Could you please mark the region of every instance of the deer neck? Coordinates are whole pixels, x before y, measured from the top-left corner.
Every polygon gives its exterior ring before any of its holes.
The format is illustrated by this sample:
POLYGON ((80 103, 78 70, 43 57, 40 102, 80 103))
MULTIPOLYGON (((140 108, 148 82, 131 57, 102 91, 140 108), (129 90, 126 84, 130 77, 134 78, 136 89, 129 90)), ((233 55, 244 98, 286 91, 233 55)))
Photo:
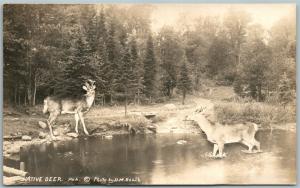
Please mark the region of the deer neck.
POLYGON ((94 94, 90 96, 86 96, 86 100, 85 98, 87 105, 87 107, 90 108, 91 107, 93 103, 95 98, 95 94, 94 94))
POLYGON ((211 135, 212 131, 213 133, 213 128, 214 128, 211 123, 211 122, 207 120, 204 116, 205 115, 200 114, 197 119, 197 122, 199 126, 201 129, 202 130, 206 133, 207 136, 211 135))

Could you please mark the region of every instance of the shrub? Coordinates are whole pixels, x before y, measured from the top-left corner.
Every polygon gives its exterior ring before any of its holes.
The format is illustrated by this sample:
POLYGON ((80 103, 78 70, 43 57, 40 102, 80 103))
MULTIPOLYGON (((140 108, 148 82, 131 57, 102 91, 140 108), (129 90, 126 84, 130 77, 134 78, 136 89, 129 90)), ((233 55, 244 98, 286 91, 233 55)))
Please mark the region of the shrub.
POLYGON ((215 105, 214 109, 216 117, 219 122, 224 123, 230 124, 234 123, 253 122, 261 124, 279 123, 283 123, 294 122, 296 117, 295 110, 293 106, 285 107, 272 105, 264 103, 254 102, 241 103, 231 102, 226 103, 224 102, 215 105))

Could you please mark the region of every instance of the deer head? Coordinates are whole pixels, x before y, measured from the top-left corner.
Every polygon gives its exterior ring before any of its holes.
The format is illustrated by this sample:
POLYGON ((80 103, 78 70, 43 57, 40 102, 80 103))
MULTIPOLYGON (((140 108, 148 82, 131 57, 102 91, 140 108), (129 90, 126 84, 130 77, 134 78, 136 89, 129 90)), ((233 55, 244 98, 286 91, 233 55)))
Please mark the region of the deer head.
POLYGON ((94 85, 95 81, 88 79, 89 80, 85 82, 83 86, 83 88, 86 92, 85 96, 91 96, 95 94, 95 92, 96 86, 94 85))

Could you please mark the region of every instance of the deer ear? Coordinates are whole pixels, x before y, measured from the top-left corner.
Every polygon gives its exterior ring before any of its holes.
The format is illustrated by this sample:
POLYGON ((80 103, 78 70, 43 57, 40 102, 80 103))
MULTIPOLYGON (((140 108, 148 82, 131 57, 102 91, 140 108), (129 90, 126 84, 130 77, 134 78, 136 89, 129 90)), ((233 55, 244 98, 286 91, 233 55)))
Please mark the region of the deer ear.
POLYGON ((86 91, 87 91, 87 87, 85 86, 81 87, 86 91))
POLYGON ((97 87, 94 85, 93 84, 92 89, 95 89, 97 87))

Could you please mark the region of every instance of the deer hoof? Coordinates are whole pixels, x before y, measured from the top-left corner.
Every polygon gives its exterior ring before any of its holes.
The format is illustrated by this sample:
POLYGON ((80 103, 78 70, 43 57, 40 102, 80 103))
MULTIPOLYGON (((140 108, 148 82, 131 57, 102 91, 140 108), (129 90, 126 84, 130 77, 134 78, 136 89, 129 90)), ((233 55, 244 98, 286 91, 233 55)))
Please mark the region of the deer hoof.
POLYGON ((221 154, 220 154, 216 157, 220 158, 224 158, 227 157, 227 154, 225 153, 221 154))

